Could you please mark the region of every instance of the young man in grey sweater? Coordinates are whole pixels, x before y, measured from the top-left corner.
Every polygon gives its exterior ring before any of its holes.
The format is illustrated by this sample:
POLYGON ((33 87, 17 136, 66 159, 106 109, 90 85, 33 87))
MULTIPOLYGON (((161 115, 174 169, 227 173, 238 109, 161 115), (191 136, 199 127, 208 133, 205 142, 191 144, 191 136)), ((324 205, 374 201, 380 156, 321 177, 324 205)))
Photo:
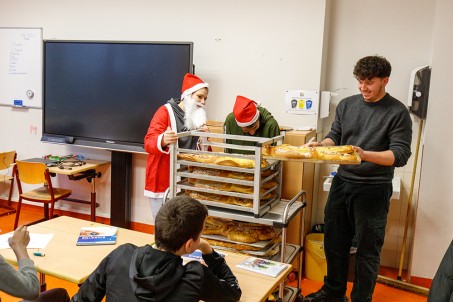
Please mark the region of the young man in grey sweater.
POLYGON ((385 89, 391 72, 391 65, 385 58, 378 56, 369 56, 358 60, 353 72, 358 82, 359 94, 345 98, 337 106, 335 119, 327 136, 319 143, 310 143, 311 146, 353 145, 360 156, 362 161, 360 165, 341 165, 333 180, 325 210, 325 231, 324 244, 327 263, 327 274, 323 287, 317 292, 309 295, 303 300, 309 302, 325 302, 348 301, 345 295, 347 282, 349 253, 353 238, 357 239, 357 247, 354 282, 351 297, 353 302, 371 301, 378 274, 381 249, 383 245, 390 200, 392 193, 392 181, 395 167, 402 167, 406 164, 411 154, 412 123, 409 112, 405 105, 388 94, 385 89))

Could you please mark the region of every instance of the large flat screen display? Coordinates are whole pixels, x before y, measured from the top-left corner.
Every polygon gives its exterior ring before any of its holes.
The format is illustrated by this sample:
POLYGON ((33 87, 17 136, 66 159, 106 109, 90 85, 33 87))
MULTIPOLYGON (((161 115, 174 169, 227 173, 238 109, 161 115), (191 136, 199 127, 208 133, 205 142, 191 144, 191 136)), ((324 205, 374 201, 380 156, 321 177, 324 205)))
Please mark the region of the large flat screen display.
POLYGON ((158 108, 171 98, 180 98, 183 76, 189 72, 193 72, 193 42, 116 42, 44 40, 43 136, 41 141, 55 143, 72 143, 91 147, 134 152, 143 152, 143 140, 152 117, 158 108))

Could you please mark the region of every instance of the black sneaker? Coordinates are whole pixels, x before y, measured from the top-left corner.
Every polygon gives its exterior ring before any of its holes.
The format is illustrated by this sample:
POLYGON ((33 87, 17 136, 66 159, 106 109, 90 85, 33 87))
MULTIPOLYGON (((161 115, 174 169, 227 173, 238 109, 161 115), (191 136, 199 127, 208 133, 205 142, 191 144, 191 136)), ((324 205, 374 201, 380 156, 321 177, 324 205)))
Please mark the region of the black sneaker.
POLYGON ((341 297, 343 298, 336 297, 330 294, 329 294, 322 289, 320 289, 320 290, 314 293, 307 295, 303 300, 303 302, 348 302, 348 300, 346 296, 341 297))

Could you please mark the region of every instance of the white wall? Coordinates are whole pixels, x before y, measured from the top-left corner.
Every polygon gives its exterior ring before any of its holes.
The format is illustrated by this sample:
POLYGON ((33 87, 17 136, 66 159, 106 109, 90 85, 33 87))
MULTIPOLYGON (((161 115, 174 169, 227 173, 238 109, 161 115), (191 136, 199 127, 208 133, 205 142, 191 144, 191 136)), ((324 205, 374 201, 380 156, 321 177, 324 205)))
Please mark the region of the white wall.
POLYGON ((453 238, 453 191, 452 182, 450 178, 453 165, 451 133, 451 105, 452 101, 451 92, 451 84, 453 60, 452 56, 453 50, 453 40, 445 37, 451 36, 451 30, 453 23, 451 16, 453 9, 453 2, 448 0, 437 0, 436 5, 436 19, 433 38, 433 49, 432 74, 430 92, 430 100, 426 128, 419 201, 418 206, 413 254, 412 275, 432 278, 449 244, 453 238))
MULTIPOLYGON (((43 39, 158 41, 194 41, 194 62, 197 74, 210 84, 208 111, 209 119, 223 120, 232 109, 236 95, 241 94, 259 101, 275 115, 282 125, 299 126, 303 121, 300 116, 287 115, 283 108, 285 90, 298 89, 316 90, 320 88, 325 5, 325 0, 286 0, 282 1, 260 0, 241 1, 237 0, 219 2, 206 0, 183 1, 173 0, 91 1, 83 0, 74 2, 62 1, 0 0, 0 27, 43 27, 43 39)), ((42 118, 40 109, 16 109, 0 106, 0 150, 17 149, 19 159, 40 156, 51 153, 61 155, 76 153, 99 159, 110 159, 110 152, 70 146, 49 145, 40 142, 42 118)), ((133 154, 132 221, 150 223, 150 212, 148 202, 143 196, 146 155, 133 154)), ((108 168, 105 176, 98 181, 98 196, 101 206, 98 210, 99 215, 108 216, 110 212, 110 177, 108 168)), ((58 182, 73 187, 76 195, 89 196, 89 186, 82 183, 71 183, 63 177, 58 177, 58 182)), ((64 203, 65 209, 80 210, 89 213, 87 207, 71 203, 64 203)))

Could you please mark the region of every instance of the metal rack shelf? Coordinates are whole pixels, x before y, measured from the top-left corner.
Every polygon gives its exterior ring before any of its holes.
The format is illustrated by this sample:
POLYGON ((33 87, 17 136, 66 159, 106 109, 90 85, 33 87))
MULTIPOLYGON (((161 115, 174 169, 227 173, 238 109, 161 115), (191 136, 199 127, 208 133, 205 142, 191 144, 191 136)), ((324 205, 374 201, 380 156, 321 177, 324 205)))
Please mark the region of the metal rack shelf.
MULTIPOLYGON (((213 207, 209 207, 209 215, 212 216, 231 219, 238 221, 260 223, 258 224, 268 225, 279 228, 286 228, 293 217, 299 213, 306 205, 305 201, 301 202, 295 202, 289 206, 290 201, 280 200, 268 210, 264 216, 257 218, 253 216, 253 213, 249 213, 241 211, 236 211, 228 209, 217 208, 213 207), (284 217, 285 213, 285 209, 287 211, 286 217, 284 217)), ((306 194, 302 190, 296 197, 300 197, 300 194, 306 194)))
MULTIPOLYGON (((260 164, 262 160, 261 146, 282 142, 284 137, 280 136, 273 138, 262 138, 201 132, 197 131, 178 133, 179 137, 194 135, 204 138, 215 138, 241 140, 253 141, 257 146, 242 146, 224 143, 215 143, 205 139, 203 144, 204 150, 208 146, 219 146, 230 149, 254 151, 254 155, 245 155, 182 149, 170 144, 170 187, 165 194, 171 197, 178 195, 185 194, 185 190, 189 190, 220 195, 224 195, 253 200, 253 207, 247 207, 228 204, 207 200, 199 200, 208 207, 210 216, 230 219, 245 222, 251 222, 271 226, 275 228, 281 228, 281 241, 280 251, 269 259, 287 263, 291 263, 295 258, 299 256, 299 272, 301 271, 303 246, 296 245, 287 243, 287 227, 297 214, 302 211, 299 223, 301 230, 301 244, 303 240, 304 212, 306 206, 305 191, 300 191, 290 200, 281 200, 282 161, 278 160, 268 160, 268 165, 264 167, 260 164), (255 164, 253 168, 243 168, 188 161, 176 158, 180 152, 185 153, 200 154, 249 159, 253 160, 255 164), (189 178, 248 186, 254 190, 250 194, 196 187, 188 181, 189 178), (189 166, 245 173, 253 175, 253 181, 191 173, 189 166), (277 180, 278 185, 263 191, 262 186, 266 181, 277 180), (274 194, 274 198, 262 201, 262 197, 271 192, 274 194), (263 177, 262 172, 272 170, 271 174, 263 177)), ((279 296, 282 301, 294 301, 300 295, 300 289, 288 287, 282 282, 279 286, 279 296)), ((301 274, 298 274, 298 288, 301 283, 301 274)))

